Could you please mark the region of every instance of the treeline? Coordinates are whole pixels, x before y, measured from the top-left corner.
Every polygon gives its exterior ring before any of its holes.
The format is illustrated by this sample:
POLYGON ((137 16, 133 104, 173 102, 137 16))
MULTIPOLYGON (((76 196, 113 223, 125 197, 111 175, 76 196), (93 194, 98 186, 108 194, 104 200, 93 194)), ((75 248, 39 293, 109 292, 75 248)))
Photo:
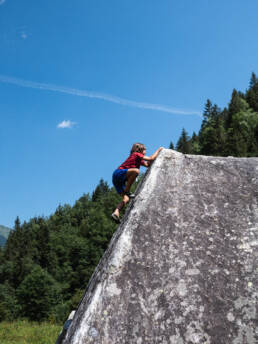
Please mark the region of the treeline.
POLYGON ((0 250, 0 320, 13 320, 19 318, 26 318, 30 320, 41 320, 50 319, 63 322, 71 310, 75 308, 80 300, 90 278, 94 270, 105 250, 116 228, 110 217, 114 207, 120 200, 114 189, 109 187, 102 179, 92 195, 87 194, 82 196, 73 206, 66 205, 58 207, 54 214, 48 218, 36 217, 27 222, 21 224, 18 217, 15 222, 15 231, 12 231, 4 248, 0 250))
MULTIPOLYGON (((198 136, 195 132, 190 138, 184 127, 176 145, 176 150, 186 154, 194 154, 218 156, 253 157, 258 157, 258 79, 254 73, 252 74, 249 87, 245 93, 233 89, 231 100, 228 107, 222 110, 208 99, 205 105, 202 124, 198 136)), ((171 141, 170 148, 175 149, 171 141)))

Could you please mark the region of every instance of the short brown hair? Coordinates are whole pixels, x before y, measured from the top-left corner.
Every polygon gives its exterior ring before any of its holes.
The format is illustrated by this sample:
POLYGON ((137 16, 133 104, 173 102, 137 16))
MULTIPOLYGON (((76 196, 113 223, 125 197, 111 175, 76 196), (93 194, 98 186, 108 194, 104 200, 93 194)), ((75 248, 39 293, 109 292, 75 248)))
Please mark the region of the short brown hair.
POLYGON ((146 151, 146 148, 144 144, 140 143, 134 143, 132 147, 130 153, 131 154, 135 152, 137 152, 142 153, 145 149, 146 151))

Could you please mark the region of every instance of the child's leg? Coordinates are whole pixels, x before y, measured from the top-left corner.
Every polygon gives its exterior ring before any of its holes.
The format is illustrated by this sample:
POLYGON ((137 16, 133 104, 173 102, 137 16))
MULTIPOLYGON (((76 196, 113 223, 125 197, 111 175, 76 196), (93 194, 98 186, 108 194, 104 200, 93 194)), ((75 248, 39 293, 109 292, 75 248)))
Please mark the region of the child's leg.
POLYGON ((122 200, 117 206, 114 212, 115 215, 119 217, 120 213, 120 212, 127 203, 128 203, 130 199, 127 195, 123 194, 125 195, 120 195, 122 196, 122 200))
POLYGON ((121 194, 122 198, 122 200, 117 206, 114 212, 112 213, 115 214, 119 219, 120 212, 129 201, 131 199, 125 194, 128 193, 130 190, 131 186, 139 174, 139 169, 135 168, 130 168, 132 169, 128 169, 126 173, 126 186, 121 194))
POLYGON ((130 168, 132 169, 128 169, 126 176, 126 180, 127 180, 126 186, 124 190, 124 193, 126 193, 130 191, 131 186, 139 174, 139 169, 135 168, 130 168))

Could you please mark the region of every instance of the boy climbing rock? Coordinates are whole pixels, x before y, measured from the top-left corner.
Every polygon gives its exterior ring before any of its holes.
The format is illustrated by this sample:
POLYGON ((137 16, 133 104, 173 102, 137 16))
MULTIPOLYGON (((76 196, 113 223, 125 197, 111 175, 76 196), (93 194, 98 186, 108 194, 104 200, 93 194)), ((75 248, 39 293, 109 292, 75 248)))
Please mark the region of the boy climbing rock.
POLYGON ((131 186, 139 174, 139 169, 141 165, 148 167, 150 166, 151 162, 155 160, 159 153, 164 147, 160 147, 155 153, 150 156, 146 156, 146 148, 144 144, 138 143, 134 143, 130 152, 130 156, 116 169, 113 174, 112 181, 115 187, 117 192, 122 196, 122 200, 117 206, 111 216, 116 223, 120 223, 120 212, 127 203, 129 202, 130 198, 134 198, 134 194, 131 194, 130 191, 131 186))

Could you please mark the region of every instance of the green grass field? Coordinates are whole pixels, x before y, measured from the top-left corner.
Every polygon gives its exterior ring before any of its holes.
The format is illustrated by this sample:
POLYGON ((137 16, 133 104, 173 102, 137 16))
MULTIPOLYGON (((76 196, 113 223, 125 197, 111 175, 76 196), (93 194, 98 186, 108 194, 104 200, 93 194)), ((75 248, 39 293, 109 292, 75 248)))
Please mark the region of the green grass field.
POLYGON ((46 323, 37 323, 25 321, 17 321, 12 323, 8 322, 0 322, 0 343, 3 344, 55 344, 58 336, 62 328, 62 325, 58 325, 45 322, 46 323))

